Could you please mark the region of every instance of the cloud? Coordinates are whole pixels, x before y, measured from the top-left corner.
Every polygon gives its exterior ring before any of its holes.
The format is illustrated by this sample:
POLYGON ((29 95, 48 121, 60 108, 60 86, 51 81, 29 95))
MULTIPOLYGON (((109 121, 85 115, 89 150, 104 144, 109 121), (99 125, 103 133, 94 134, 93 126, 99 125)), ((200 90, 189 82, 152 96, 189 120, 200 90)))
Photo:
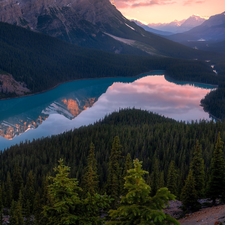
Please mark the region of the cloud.
POLYGON ((184 3, 184 5, 199 4, 201 4, 205 2, 205 0, 185 0, 184 3))
POLYGON ((116 7, 119 8, 126 8, 130 6, 130 5, 125 2, 121 1, 116 1, 116 7))
POLYGON ((163 5, 172 4, 176 2, 173 0, 115 0, 116 6, 119 8, 132 7, 132 8, 148 6, 161 5, 163 5))
POLYGON ((132 4, 133 9, 134 8, 137 7, 150 6, 154 5, 158 5, 161 3, 157 0, 150 0, 152 1, 143 2, 139 2, 132 4))

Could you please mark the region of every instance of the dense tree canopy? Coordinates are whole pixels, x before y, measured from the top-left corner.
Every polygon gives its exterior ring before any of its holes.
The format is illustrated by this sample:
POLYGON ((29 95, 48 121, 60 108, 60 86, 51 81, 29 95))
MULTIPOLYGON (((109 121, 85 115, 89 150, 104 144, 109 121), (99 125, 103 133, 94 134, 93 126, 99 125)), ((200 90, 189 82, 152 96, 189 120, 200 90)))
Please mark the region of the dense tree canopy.
MULTIPOLYGON (((11 208, 10 212, 12 216, 11 220, 19 220, 21 205, 28 218, 32 212, 35 216, 37 224, 41 225, 54 223, 54 215, 59 216, 58 211, 63 204, 73 208, 77 204, 85 211, 94 195, 100 202, 100 196, 106 193, 116 199, 111 206, 116 210, 119 206, 120 196, 125 196, 129 193, 129 189, 123 187, 123 181, 131 167, 131 159, 138 158, 143 161, 143 169, 148 172, 149 176, 142 174, 146 185, 152 185, 156 181, 155 192, 166 185, 172 194, 176 194, 177 198, 183 200, 188 208, 193 208, 191 201, 195 199, 193 206, 195 206, 196 200, 205 194, 214 200, 219 197, 222 201, 224 197, 224 148, 222 140, 225 140, 225 122, 213 122, 199 121, 189 123, 179 122, 145 111, 133 109, 124 109, 107 116, 102 120, 92 125, 84 127, 58 135, 16 145, 0 153, 0 176, 2 192, 2 202, 4 207, 11 208), (64 162, 70 167, 70 174, 67 167, 62 166, 62 171, 63 183, 61 183, 59 175, 55 177, 55 172, 51 169, 56 166, 58 158, 63 158, 64 162), (57 191, 57 181, 60 185, 69 187, 71 181, 75 186, 64 197, 60 195, 65 192, 57 191), (69 201, 71 192, 77 198, 71 203, 61 202, 63 198, 69 201), (87 182, 83 191, 77 186, 78 182, 87 182), (87 199, 85 207, 80 205, 81 199, 87 199), (191 199, 187 197, 186 193, 191 194, 190 190, 194 191, 191 199), (46 206, 45 216, 41 213, 43 205, 46 206), (51 183, 45 178, 52 175, 51 183), (18 191, 23 196, 13 194, 18 191), (47 219, 52 217, 52 223, 47 219), (204 189, 209 186, 208 191, 204 189), (12 177, 17 178, 12 181, 12 177), (53 207, 56 203, 57 207, 53 207)), ((96 219, 98 214, 95 207, 91 212, 95 212, 94 216, 96 219)), ((68 210, 67 206, 63 209, 68 210)))

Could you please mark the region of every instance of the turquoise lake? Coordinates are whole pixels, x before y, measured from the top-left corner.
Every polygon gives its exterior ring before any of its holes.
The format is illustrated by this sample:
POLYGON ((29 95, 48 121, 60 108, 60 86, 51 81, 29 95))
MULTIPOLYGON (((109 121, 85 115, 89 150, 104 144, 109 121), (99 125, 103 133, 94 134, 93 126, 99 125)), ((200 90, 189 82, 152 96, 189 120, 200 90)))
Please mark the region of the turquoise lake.
POLYGON ((215 87, 210 85, 206 85, 194 83, 176 82, 164 76, 162 71, 145 74, 138 77, 126 78, 119 77, 115 78, 93 79, 75 81, 63 84, 54 89, 44 93, 25 97, 0 101, 0 150, 3 150, 12 145, 17 144, 23 141, 54 135, 82 126, 91 124, 101 119, 106 115, 123 108, 135 108, 152 111, 156 113, 176 120, 189 122, 201 119, 210 120, 209 116, 200 105, 200 100, 215 87))

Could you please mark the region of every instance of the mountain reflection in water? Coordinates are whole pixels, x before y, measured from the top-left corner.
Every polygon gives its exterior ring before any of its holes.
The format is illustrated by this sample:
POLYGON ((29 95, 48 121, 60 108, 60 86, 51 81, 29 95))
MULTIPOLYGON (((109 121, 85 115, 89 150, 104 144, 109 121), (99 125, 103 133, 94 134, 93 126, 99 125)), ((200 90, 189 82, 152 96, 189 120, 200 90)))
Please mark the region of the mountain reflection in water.
POLYGON ((108 114, 121 108, 138 108, 155 112, 162 115, 179 120, 187 121, 203 119, 209 119, 209 115, 205 113, 200 105, 200 100, 215 87, 209 85, 205 86, 201 84, 194 84, 181 83, 177 84, 165 79, 162 72, 157 72, 154 74, 144 75, 140 78, 113 78, 86 80, 76 81, 64 84, 51 91, 36 95, 20 98, 0 101, 0 135, 5 138, 0 138, 0 150, 25 140, 31 140, 34 138, 38 138, 56 134, 75 128, 93 123, 108 114))
POLYGON ((84 110, 92 106, 94 103, 96 99, 94 96, 93 98, 87 99, 84 98, 79 100, 77 98, 76 100, 72 99, 61 99, 52 103, 47 107, 40 112, 41 108, 40 107, 34 111, 35 110, 28 111, 28 112, 17 115, 16 116, 7 118, 7 120, 0 121, 0 136, 1 136, 9 140, 13 139, 14 137, 19 135, 29 130, 30 129, 34 129, 41 125, 43 121, 44 121, 48 118, 50 114, 58 114, 62 115, 71 120, 75 118, 78 115, 84 110), (37 110, 40 114, 39 116, 37 114, 37 110), (37 118, 34 117, 38 116, 37 118))

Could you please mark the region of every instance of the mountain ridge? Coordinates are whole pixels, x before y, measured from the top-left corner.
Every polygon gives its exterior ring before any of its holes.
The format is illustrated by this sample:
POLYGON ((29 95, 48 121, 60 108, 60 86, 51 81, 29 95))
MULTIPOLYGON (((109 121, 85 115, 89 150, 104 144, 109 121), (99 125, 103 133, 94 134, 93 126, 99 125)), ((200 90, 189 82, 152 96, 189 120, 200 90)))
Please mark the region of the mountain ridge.
POLYGON ((107 0, 100 1, 96 0, 84 0, 80 1, 66 0, 45 0, 37 1, 33 0, 29 1, 23 0, 14 0, 10 1, 0 1, 0 21, 30 29, 33 31, 40 32, 84 47, 93 48, 111 52, 126 53, 130 54, 129 51, 134 52, 137 54, 147 54, 138 49, 135 49, 129 46, 124 47, 124 44, 121 43, 106 35, 101 31, 101 27, 105 26, 99 22, 102 20, 110 22, 107 18, 114 17, 112 18, 117 18, 116 22, 118 23, 118 17, 122 18, 122 16, 111 3, 107 0), (104 9, 104 14, 102 14, 101 9, 104 9), (124 50, 126 48, 130 49, 130 51, 124 50))
POLYGON ((146 31, 142 28, 127 19, 107 0, 56 0, 44 0, 38 1, 32 0, 28 1, 24 0, 2 0, 0 3, 0 21, 18 25, 31 30, 49 35, 80 46, 95 49, 116 53, 125 54, 147 55, 147 54, 159 56, 182 58, 190 58, 188 59, 198 58, 198 53, 194 50, 170 41, 164 38, 146 31), (132 40, 132 44, 128 45, 117 38, 123 38, 132 40))
POLYGON ((182 33, 182 39, 179 39, 178 34, 175 34, 168 37, 171 40, 181 43, 186 40, 186 41, 190 40, 191 41, 200 41, 198 40, 207 41, 221 41, 225 40, 225 12, 223 12, 223 13, 211 16, 211 17, 200 25, 196 27, 195 27, 190 30, 186 32, 182 33), (191 37, 192 35, 192 39, 188 39, 190 35, 191 37))
POLYGON ((180 43, 189 47, 197 49, 206 51, 217 52, 225 54, 224 42, 225 40, 225 12, 223 12, 223 13, 212 16, 201 25, 190 30, 186 32, 178 34, 174 34, 169 36, 163 36, 171 40, 180 43))
POLYGON ((176 33, 181 33, 189 30, 193 28, 194 27, 198 26, 203 23, 206 19, 198 15, 193 15, 189 17, 189 18, 181 20, 182 21, 175 20, 171 22, 167 23, 149 23, 147 26, 151 28, 157 29, 157 30, 169 32, 176 33))
POLYGON ((137 25, 141 27, 147 31, 152 32, 150 33, 155 33, 155 34, 167 36, 168 35, 172 35, 173 33, 171 32, 158 30, 150 27, 149 26, 144 24, 137 20, 131 20, 131 21, 136 23, 137 25))
POLYGON ((207 40, 225 40, 225 12, 211 16, 207 21, 206 20, 203 24, 188 31, 185 33, 193 35, 200 39, 201 38, 207 40))
MULTIPOLYGON (((24 82, 31 91, 31 94, 50 89, 60 83, 79 79, 105 77, 128 76, 135 76, 139 74, 153 70, 166 70, 170 71, 174 74, 178 75, 181 67, 188 72, 189 76, 196 74, 196 69, 190 70, 193 66, 199 69, 197 75, 206 76, 205 78, 210 83, 213 78, 211 75, 213 74, 211 67, 204 62, 193 60, 187 60, 164 57, 127 55, 110 53, 98 50, 87 49, 40 33, 30 31, 21 27, 0 22, 0 70, 5 71, 5 73, 12 74, 14 79, 18 82, 24 82)), ((207 56, 205 52, 196 51, 196 56, 205 59, 209 57, 217 61, 217 56, 222 60, 221 56, 213 53, 207 56)), ((194 57, 193 51, 189 52, 189 48, 183 48, 188 50, 187 57, 194 57)), ((5 95, 0 92, 0 98, 10 97, 5 95)))

